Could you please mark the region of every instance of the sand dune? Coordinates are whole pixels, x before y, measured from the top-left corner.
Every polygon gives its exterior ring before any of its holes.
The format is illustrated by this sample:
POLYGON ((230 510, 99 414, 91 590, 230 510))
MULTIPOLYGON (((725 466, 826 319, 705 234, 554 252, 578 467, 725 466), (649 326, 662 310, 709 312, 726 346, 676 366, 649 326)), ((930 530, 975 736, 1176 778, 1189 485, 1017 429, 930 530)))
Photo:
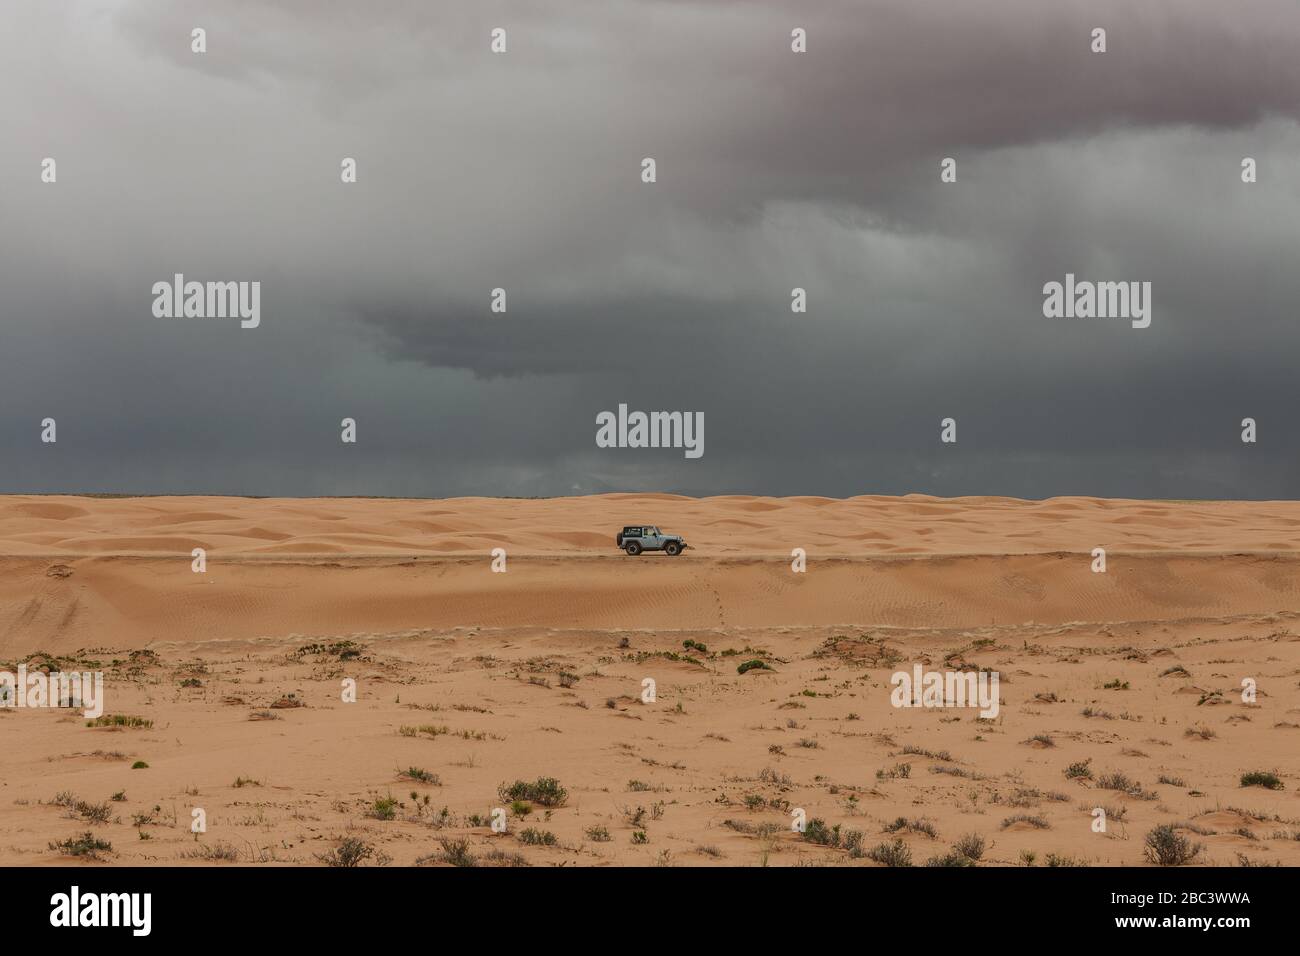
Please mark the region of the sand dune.
POLYGON ((1161 823, 1202 847, 1193 863, 1300 863, 1300 504, 905 498, 690 499, 666 494, 546 500, 451 500, 0 497, 0 660, 105 671, 109 712, 150 722, 137 728, 94 728, 69 710, 0 710, 7 801, 0 801, 0 859, 7 863, 68 862, 48 845, 90 829, 114 846, 103 858, 118 864, 313 863, 353 835, 396 864, 444 863, 459 844, 480 864, 875 865, 898 840, 916 863, 949 856, 962 835, 984 839, 980 865, 1144 864, 1144 835, 1161 823), (966 709, 901 709, 890 704, 890 675, 915 666, 1000 673, 1001 712, 989 721, 966 709), (695 547, 684 555, 628 557, 613 548, 615 530, 641 520, 683 533, 695 547), (559 807, 533 801, 502 835, 486 826, 492 808, 512 806, 499 785, 554 776, 568 792, 559 807), (795 807, 841 832, 820 842, 789 830, 795 807), (194 806, 207 812, 210 830, 196 843, 186 826, 194 806), (1277 774, 1278 789, 1242 783, 1251 772, 1277 774), (208 549, 207 571, 191 571, 191 548, 208 549), (793 547, 808 550, 807 573, 791 571, 793 547), (489 553, 506 548, 507 573, 492 573, 489 553), (1107 572, 1093 574, 1091 550, 1107 548, 1107 572), (342 679, 357 680, 357 703, 340 699, 342 679), (1093 831, 1094 808, 1106 808, 1108 831, 1093 831), (656 681, 657 700, 641 700, 644 679, 656 681), (63 793, 105 809, 102 821, 63 793), (1244 679, 1258 686, 1255 701, 1242 699, 1244 679))
POLYGON ((212 552, 242 554, 438 554, 506 544, 519 555, 605 551, 623 524, 654 523, 682 534, 703 556, 788 554, 795 546, 821 557, 902 554, 1007 554, 1107 550, 1178 552, 1300 551, 1300 504, 1292 502, 1217 502, 1171 503, 1062 497, 1040 502, 1001 498, 860 497, 851 499, 718 497, 698 499, 669 495, 613 494, 580 498, 403 500, 375 499, 237 499, 206 497, 92 499, 58 496, 13 496, 0 499, 0 554, 171 553, 202 546, 212 552))

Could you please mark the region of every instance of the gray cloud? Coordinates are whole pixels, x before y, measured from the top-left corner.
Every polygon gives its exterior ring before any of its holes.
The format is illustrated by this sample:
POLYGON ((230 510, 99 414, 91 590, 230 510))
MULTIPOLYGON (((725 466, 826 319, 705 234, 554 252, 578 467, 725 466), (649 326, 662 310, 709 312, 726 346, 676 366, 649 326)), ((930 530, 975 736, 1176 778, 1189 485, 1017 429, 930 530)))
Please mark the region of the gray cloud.
POLYGON ((200 491, 267 494, 549 494, 624 489, 776 493, 1092 494, 1185 497, 1292 497, 1300 474, 1300 427, 1293 423, 1300 182, 1300 11, 1290 2, 872 3, 581 2, 523 7, 506 3, 322 5, 109 2, 83 10, 19 3, 0 47, 7 77, 0 98, 10 125, 0 157, 0 277, 6 345, 0 353, 0 491, 200 491), (263 281, 263 328, 152 318, 149 287, 172 274, 263 281), (1156 316, 1146 331, 1115 322, 1043 319, 1041 286, 1065 275, 1152 281, 1156 316), (704 411, 707 454, 596 450, 595 413, 618 405, 704 411), (1246 447, 1236 438, 1243 416, 1260 420, 1261 443, 1246 447), (59 160, 59 184, 40 184, 37 163, 47 154, 59 160), (488 29, 509 29, 510 54, 488 54, 488 29), (487 296, 498 285, 509 292, 509 314, 491 316, 487 296), (938 444, 939 418, 958 418, 959 444, 938 444), (361 443, 342 447, 337 422, 357 418, 361 443), (39 420, 59 419, 58 446, 38 443, 39 420), (793 25, 809 29, 809 54, 787 51, 793 25), (341 157, 358 158, 360 182, 338 183, 341 157), (209 54, 189 53, 190 27, 208 29, 209 54), (791 287, 808 289, 810 314, 790 314, 791 287), (639 183, 641 157, 658 159, 660 182, 639 183), (1108 29, 1108 53, 1087 51, 1092 26, 1108 29), (1239 161, 1257 158, 1261 181, 1241 184, 1239 161), (938 162, 955 156, 959 182, 940 184, 938 162))

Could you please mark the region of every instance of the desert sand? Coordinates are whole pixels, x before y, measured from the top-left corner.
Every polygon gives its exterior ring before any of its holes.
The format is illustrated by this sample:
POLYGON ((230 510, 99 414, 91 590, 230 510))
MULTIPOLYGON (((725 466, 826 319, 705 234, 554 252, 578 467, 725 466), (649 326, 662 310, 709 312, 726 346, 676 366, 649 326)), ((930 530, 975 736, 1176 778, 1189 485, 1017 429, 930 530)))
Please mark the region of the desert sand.
POLYGON ((0 794, 0 864, 326 865, 341 847, 361 850, 361 865, 866 865, 960 859, 984 865, 1146 865, 1145 836, 1164 823, 1198 849, 1191 865, 1300 864, 1300 502, 1161 502, 1093 499, 773 498, 620 494, 549 500, 0 496, 0 669, 103 670, 109 726, 92 726, 74 709, 0 709, 6 769, 0 794), (929 670, 988 669, 1001 675, 999 714, 990 720, 967 708, 895 708, 889 678, 918 664, 929 670), (683 535, 692 547, 681 556, 621 554, 612 539, 622 525, 646 522, 683 535), (102 846, 80 857, 67 854, 87 831, 102 846), (791 571, 793 548, 807 551, 807 572, 791 571), (506 549, 506 573, 491 571, 493 548, 506 549), (791 829, 795 809, 814 822, 802 834, 791 829), (519 786, 554 777, 564 792, 519 786), (206 549, 206 571, 192 571, 193 548, 206 549), (206 833, 189 830, 195 808, 206 814, 206 833), (1096 547, 1106 549, 1106 572, 1092 571, 1096 547), (506 832, 491 830, 494 809, 505 810, 506 832), (356 702, 342 700, 343 680, 356 681, 356 702), (655 681, 655 701, 641 699, 645 679, 655 681))

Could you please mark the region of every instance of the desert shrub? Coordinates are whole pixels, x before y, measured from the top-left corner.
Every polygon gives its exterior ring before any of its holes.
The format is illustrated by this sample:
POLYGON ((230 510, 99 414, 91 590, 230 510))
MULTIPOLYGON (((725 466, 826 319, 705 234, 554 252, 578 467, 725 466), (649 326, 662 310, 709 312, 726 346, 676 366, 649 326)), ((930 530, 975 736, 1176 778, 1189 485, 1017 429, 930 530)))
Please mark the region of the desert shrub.
POLYGON ((441 785, 440 777, 421 768, 413 767, 409 767, 399 772, 399 776, 422 783, 437 786, 441 785))
POLYGON ((458 839, 442 838, 440 842, 441 848, 441 857, 443 861, 457 867, 473 867, 476 861, 469 849, 469 841, 465 839, 458 839))
POLYGON ((978 861, 982 856, 986 848, 985 840, 977 834, 972 833, 962 836, 954 845, 954 851, 966 857, 972 861, 978 861))
POLYGON ((1273 790, 1283 789, 1283 784, 1275 773, 1256 771, 1243 774, 1239 780, 1242 787, 1258 786, 1273 790))
POLYGON ((99 839, 89 830, 81 834, 58 842, 51 842, 48 848, 75 857, 85 857, 91 859, 99 859, 101 853, 112 852, 112 846, 110 842, 99 839))
POLYGON ((1145 837, 1145 855, 1148 861, 1163 866, 1178 866, 1189 862, 1201 852, 1203 844, 1194 844, 1175 830, 1171 824, 1163 824, 1155 827, 1145 837))
POLYGON ((147 729, 153 726, 152 720, 147 719, 136 716, 120 715, 103 715, 85 722, 87 727, 122 727, 147 729))
POLYGON ((526 845, 539 846, 554 846, 558 844, 558 839, 554 833, 549 831, 543 831, 530 827, 520 832, 518 836, 519 841, 526 845))
POLYGON ((502 784, 497 791, 503 800, 514 801, 528 801, 547 807, 558 807, 563 805, 567 799, 567 790, 560 785, 557 779, 550 777, 541 777, 532 783, 518 780, 511 784, 502 784))
POLYGON ((910 867, 912 863, 911 852, 901 838, 881 843, 866 852, 868 858, 889 867, 910 867))

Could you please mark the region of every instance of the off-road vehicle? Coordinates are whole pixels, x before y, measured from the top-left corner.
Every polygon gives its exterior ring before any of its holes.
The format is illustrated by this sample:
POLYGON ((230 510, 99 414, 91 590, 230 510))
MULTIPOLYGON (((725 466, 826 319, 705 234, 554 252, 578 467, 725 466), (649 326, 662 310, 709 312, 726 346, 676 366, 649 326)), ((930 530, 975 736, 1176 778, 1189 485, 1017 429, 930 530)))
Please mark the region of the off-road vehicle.
POLYGON ((657 526, 625 526, 616 537, 616 544, 628 554, 634 556, 646 551, 663 551, 670 556, 677 556, 688 546, 680 535, 664 535, 657 526))

